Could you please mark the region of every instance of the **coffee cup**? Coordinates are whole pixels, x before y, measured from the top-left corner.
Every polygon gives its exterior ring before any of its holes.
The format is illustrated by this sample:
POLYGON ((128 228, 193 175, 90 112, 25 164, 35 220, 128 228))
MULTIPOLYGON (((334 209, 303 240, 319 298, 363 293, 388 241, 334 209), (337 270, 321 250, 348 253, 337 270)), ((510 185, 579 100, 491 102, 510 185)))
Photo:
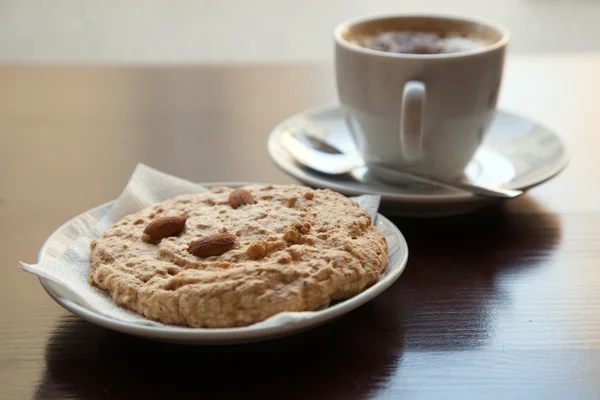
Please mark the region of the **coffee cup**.
POLYGON ((449 16, 427 15, 393 15, 355 19, 342 23, 335 30, 335 63, 338 94, 341 103, 347 111, 347 122, 355 144, 372 174, 382 179, 398 182, 398 177, 388 171, 396 170, 449 179, 460 179, 467 165, 480 145, 493 118, 501 82, 506 48, 509 38, 508 31, 502 26, 477 19, 449 16))

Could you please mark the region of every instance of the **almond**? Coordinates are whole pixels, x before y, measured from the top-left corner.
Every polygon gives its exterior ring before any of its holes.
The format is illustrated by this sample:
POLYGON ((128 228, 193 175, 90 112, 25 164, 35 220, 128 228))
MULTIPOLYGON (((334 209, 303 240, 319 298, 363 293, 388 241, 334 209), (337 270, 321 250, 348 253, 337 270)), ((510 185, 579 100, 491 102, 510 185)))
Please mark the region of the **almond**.
POLYGON ((251 193, 247 190, 242 188, 237 188, 232 191, 229 196, 228 200, 231 207, 235 209, 243 205, 256 204, 255 200, 251 193))
POLYGON ((187 251, 199 257, 219 256, 230 250, 235 244, 237 240, 235 235, 228 233, 217 233, 219 234, 214 234, 195 241, 189 244, 187 251))
POLYGON ((152 240, 158 240, 166 237, 178 235, 183 229, 186 223, 187 217, 181 216, 167 216, 154 219, 146 226, 144 230, 144 234, 148 235, 152 240))

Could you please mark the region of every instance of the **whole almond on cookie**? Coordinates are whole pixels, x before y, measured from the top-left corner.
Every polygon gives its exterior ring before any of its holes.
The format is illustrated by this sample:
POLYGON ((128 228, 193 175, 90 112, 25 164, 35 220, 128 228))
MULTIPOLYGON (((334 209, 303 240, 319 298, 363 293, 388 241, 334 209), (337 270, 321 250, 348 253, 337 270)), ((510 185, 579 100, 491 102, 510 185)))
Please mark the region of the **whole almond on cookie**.
POLYGON ((167 216, 154 219, 146 226, 144 230, 144 234, 148 235, 152 240, 158 240, 167 237, 174 236, 178 234, 182 231, 185 226, 186 221, 188 217, 180 216, 167 216))
POLYGON ((251 193, 247 190, 242 188, 237 188, 232 191, 229 196, 228 200, 231 207, 235 209, 243 205, 256 204, 255 200, 251 193))
POLYGON ((188 249, 189 252, 199 257, 219 256, 230 250, 235 244, 238 238, 234 235, 229 233, 217 233, 219 234, 214 234, 195 241, 189 244, 188 249))

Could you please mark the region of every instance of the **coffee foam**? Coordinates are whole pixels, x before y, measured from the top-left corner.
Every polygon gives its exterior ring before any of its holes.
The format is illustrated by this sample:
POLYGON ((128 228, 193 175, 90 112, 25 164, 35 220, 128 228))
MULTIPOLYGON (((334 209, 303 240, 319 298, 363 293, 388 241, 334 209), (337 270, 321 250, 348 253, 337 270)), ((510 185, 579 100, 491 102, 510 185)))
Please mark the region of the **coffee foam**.
POLYGON ((502 39, 502 34, 492 27, 474 22, 459 19, 428 17, 391 17, 362 22, 348 27, 342 32, 342 36, 346 41, 366 47, 370 47, 365 43, 373 40, 373 38, 390 33, 398 32, 416 33, 435 36, 445 41, 448 47, 455 50, 443 52, 459 52, 473 50, 473 47, 480 48, 494 44, 502 39))
POLYGON ((486 47, 487 43, 476 38, 462 36, 460 33, 452 32, 441 38, 437 33, 431 32, 403 31, 390 31, 371 36, 362 37, 360 40, 355 40, 354 43, 363 47, 375 50, 397 53, 424 54, 429 54, 452 53, 470 51, 486 47))

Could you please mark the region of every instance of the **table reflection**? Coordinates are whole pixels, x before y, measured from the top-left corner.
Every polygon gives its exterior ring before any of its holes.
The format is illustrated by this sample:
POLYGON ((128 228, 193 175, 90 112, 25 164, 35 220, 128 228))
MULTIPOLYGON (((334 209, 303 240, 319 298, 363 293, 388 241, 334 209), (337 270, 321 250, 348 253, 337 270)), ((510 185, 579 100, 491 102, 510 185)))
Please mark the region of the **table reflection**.
MULTIPOLYGON (((351 313, 329 324, 301 334, 268 342, 244 345, 216 347, 186 346, 156 342, 109 331, 71 316, 61 319, 46 346, 44 375, 36 391, 37 398, 74 396, 84 398, 107 396, 118 398, 137 397, 167 397, 175 393, 179 396, 201 394, 210 398, 239 394, 243 391, 261 398, 280 398, 283 392, 287 398, 305 399, 318 392, 325 398, 367 398, 390 386, 390 380, 402 366, 404 352, 415 350, 445 351, 467 349, 483 349, 490 346, 494 334, 497 310, 511 302, 511 295, 499 287, 498 282, 508 276, 533 274, 545 265, 538 256, 533 263, 529 261, 531 254, 545 254, 549 259, 561 240, 560 224, 556 217, 546 214, 512 214, 499 207, 466 217, 425 220, 394 219, 408 240, 411 251, 407 268, 400 280, 376 299, 351 313)), ((540 207, 530 198, 528 207, 540 207)))

